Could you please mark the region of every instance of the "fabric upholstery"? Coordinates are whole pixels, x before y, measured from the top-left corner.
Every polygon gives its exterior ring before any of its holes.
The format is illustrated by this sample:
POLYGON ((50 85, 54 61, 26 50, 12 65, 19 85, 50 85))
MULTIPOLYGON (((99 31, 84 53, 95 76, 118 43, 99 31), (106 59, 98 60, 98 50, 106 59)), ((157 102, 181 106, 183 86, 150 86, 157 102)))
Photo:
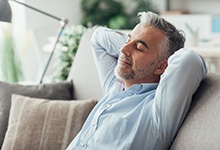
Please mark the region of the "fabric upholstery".
POLYGON ((74 89, 74 99, 82 99, 93 98, 98 99, 102 98, 103 94, 101 86, 96 69, 95 63, 93 59, 92 53, 90 40, 94 29, 90 29, 82 36, 80 44, 76 55, 74 59, 74 62, 71 68, 70 73, 68 77, 68 80, 73 80, 74 89))
POLYGON ((69 144, 79 131, 84 123, 88 115, 98 101, 94 100, 70 101, 54 100, 40 99, 27 97, 13 94, 12 99, 12 103, 10 112, 9 123, 2 149, 7 150, 19 150, 23 149, 32 150, 64 150, 69 144))
POLYGON ((195 95, 194 94, 192 105, 188 114, 175 140, 172 146, 172 150, 220 150, 220 142, 219 144, 220 138, 220 75, 214 74, 209 74, 206 78, 201 84, 195 95))
POLYGON ((68 100, 72 99, 72 82, 70 81, 68 82, 64 82, 53 84, 30 85, 28 87, 27 85, 11 84, 3 82, 0 82, 0 148, 2 145, 2 141, 3 143, 5 133, 7 129, 8 123, 9 114, 11 103, 11 95, 14 94, 19 94, 28 96, 33 97, 43 98, 58 99, 68 100))

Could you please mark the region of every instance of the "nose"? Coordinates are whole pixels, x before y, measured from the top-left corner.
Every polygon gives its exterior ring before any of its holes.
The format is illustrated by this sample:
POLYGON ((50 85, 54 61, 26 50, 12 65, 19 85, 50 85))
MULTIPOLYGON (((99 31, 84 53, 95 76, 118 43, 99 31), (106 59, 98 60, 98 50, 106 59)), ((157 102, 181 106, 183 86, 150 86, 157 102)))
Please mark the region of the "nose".
POLYGON ((126 43, 123 47, 122 47, 120 51, 122 51, 120 52, 127 56, 130 56, 131 54, 131 42, 126 43))

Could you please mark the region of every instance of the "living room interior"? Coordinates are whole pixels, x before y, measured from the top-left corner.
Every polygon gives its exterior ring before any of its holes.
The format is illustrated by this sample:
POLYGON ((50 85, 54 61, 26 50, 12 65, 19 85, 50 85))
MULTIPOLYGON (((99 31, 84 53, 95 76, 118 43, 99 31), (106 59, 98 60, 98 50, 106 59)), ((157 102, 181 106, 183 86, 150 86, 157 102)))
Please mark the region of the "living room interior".
MULTIPOLYGON (((66 18, 68 22, 58 42, 57 46, 47 69, 42 84, 39 84, 46 65, 56 42, 61 26, 59 21, 10 0, 8 0, 12 13, 12 19, 11 23, 5 22, 0 22, 0 49, 1 47, 0 56, 1 60, 0 67, 0 148, 7 149, 19 146, 33 149, 32 145, 42 149, 51 149, 48 146, 52 145, 58 149, 65 149, 68 144, 81 128, 87 116, 99 99, 103 96, 101 88, 93 62, 90 49, 90 43, 91 34, 97 26, 108 26, 112 28, 129 32, 132 28, 132 21, 129 26, 124 26, 129 19, 123 14, 125 12, 135 18, 138 11, 144 9, 145 5, 134 0, 127 2, 104 0, 102 4, 98 5, 99 0, 49 0, 45 1, 39 0, 18 0, 18 1, 53 15, 59 18, 66 18), (93 6, 101 6, 112 11, 108 20, 103 19, 105 24, 89 20, 89 10, 97 9, 93 6), (66 133, 54 144, 53 139, 32 143, 32 136, 40 133, 45 135, 45 137, 38 135, 44 140, 49 134, 56 138, 59 134, 66 133), (46 125, 42 133, 36 131, 36 122, 40 123, 42 121, 27 118, 39 118, 39 114, 46 125), (79 113, 79 118, 75 119, 75 112, 79 113), (60 128, 60 120, 66 123, 60 128), (24 132, 29 134, 25 137, 21 136, 24 132), (20 128, 28 123, 29 127, 20 128), (20 104, 16 104, 16 100, 21 100, 20 104), (50 132, 52 130, 58 130, 58 133, 50 132), (55 113, 58 108, 62 113, 55 113), (69 107, 74 108, 72 112, 69 111, 69 107), (32 108, 33 114, 28 114, 32 108), (37 103, 30 103, 31 99, 37 103), (76 103, 69 100, 77 100, 76 103), (22 141, 24 145, 18 145, 22 141), (75 121, 81 120, 80 124, 75 121), (72 116, 74 119, 68 121, 72 116), (58 102, 52 104, 51 101, 58 102), (23 111, 19 111, 22 107, 23 111)), ((209 73, 211 73, 194 96, 195 101, 192 107, 183 127, 177 137, 172 149, 176 150, 195 149, 211 149, 216 150, 220 148, 219 142, 218 125, 220 125, 219 110, 220 102, 218 101, 220 97, 219 93, 220 83, 220 13, 219 8, 220 0, 165 0, 157 1, 149 0, 146 4, 146 10, 154 11, 172 23, 185 32, 186 40, 185 48, 190 49, 195 51, 205 58, 209 73)))

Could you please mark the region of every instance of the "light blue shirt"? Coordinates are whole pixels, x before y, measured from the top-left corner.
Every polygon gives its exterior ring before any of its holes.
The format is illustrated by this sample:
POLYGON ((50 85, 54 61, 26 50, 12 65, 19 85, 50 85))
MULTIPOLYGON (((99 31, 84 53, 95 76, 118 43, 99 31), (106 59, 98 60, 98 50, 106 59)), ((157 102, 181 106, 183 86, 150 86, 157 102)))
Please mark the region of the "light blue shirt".
POLYGON ((133 85, 125 91, 123 83, 119 82, 114 75, 114 69, 117 63, 117 59, 119 54, 119 49, 124 45, 127 38, 126 34, 120 34, 116 31, 101 27, 94 32, 92 39, 92 46, 95 60, 98 70, 99 75, 105 94, 104 98, 102 98, 92 111, 86 121, 83 127, 79 133, 71 143, 67 149, 70 150, 164 150, 168 149, 173 141, 176 134, 179 129, 190 106, 192 96, 195 91, 206 74, 206 67, 203 59, 193 51, 182 49, 173 54, 168 60, 168 66, 162 75, 159 83, 146 83, 133 85))

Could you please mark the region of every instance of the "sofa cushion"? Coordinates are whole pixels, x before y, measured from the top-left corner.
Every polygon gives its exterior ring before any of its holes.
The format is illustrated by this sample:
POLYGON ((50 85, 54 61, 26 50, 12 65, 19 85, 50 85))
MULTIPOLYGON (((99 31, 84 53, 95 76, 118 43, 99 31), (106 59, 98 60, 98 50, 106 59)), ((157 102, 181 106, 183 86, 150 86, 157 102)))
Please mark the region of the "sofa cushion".
POLYGON ((187 116, 174 142, 171 149, 174 150, 219 150, 220 148, 220 120, 220 75, 214 74, 208 74, 205 80, 203 80, 200 86, 195 94, 194 93, 192 104, 187 116))
POLYGON ((102 98, 103 94, 102 88, 99 80, 98 75, 93 57, 91 47, 91 42, 90 44, 92 34, 94 30, 95 29, 88 29, 83 35, 80 42, 76 55, 73 61, 73 62, 68 78, 68 80, 73 80, 74 89, 74 99, 82 99, 93 98, 98 99, 102 98))
POLYGON ((10 112, 9 123, 2 149, 13 149, 20 150, 24 148, 30 150, 39 150, 37 149, 46 150, 64 150, 70 143, 79 131, 84 123, 88 115, 98 101, 94 100, 70 101, 54 100, 40 99, 27 97, 13 94, 12 99, 12 103, 10 112))
POLYGON ((58 99, 64 99, 68 100, 72 99, 72 82, 65 82, 50 84, 32 85, 26 86, 28 85, 11 84, 3 82, 0 82, 0 148, 2 145, 2 143, 4 139, 5 133, 7 129, 9 114, 11 103, 11 95, 14 94, 19 94, 28 96, 33 97, 43 98, 58 99))

